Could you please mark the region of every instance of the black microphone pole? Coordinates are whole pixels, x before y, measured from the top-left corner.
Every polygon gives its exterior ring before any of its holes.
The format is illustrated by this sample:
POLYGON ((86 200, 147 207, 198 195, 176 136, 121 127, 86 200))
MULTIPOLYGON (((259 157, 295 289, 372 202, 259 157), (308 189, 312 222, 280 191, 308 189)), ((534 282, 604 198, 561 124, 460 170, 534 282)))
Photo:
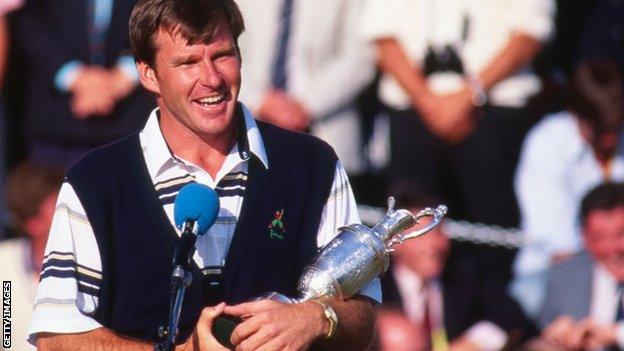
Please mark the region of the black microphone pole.
POLYGON ((178 333, 178 325, 185 292, 192 282, 192 276, 189 265, 197 236, 193 231, 196 222, 188 221, 184 223, 183 231, 175 251, 173 261, 173 270, 171 284, 171 294, 169 308, 169 317, 167 327, 160 327, 158 331, 159 337, 166 340, 159 342, 155 347, 155 351, 173 351, 174 346, 178 333))

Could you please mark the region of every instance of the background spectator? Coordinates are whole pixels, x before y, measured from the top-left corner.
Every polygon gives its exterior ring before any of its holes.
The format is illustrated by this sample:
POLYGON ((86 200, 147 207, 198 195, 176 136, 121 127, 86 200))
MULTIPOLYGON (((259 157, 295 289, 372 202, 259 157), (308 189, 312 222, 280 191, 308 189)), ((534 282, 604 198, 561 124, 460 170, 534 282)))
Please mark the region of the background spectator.
POLYGON ((241 98, 260 118, 280 126, 295 130, 308 130, 333 146, 350 176, 363 173, 366 166, 364 157, 360 116, 356 104, 356 97, 373 81, 374 67, 372 47, 368 47, 359 34, 358 28, 363 0, 326 0, 321 2, 313 0, 237 0, 246 21, 246 30, 240 40, 243 61, 242 74, 245 80, 241 92, 241 98))
POLYGON ((11 281, 13 294, 12 298, 11 323, 12 343, 11 350, 34 350, 34 347, 26 342, 27 332, 31 317, 32 307, 42 265, 44 250, 51 224, 57 197, 63 178, 63 169, 50 167, 32 163, 23 163, 12 171, 7 182, 7 203, 20 236, 0 243, 0 276, 3 281, 11 281))
MULTIPOLYGON (((396 309, 402 312, 413 325, 411 335, 406 342, 420 347, 412 350, 430 349, 439 350, 449 346, 451 350, 501 350, 503 346, 515 344, 531 330, 531 325, 523 314, 521 309, 506 293, 505 285, 494 276, 483 271, 474 262, 464 261, 462 267, 448 267, 447 262, 450 246, 449 238, 438 228, 425 235, 396 247, 391 267, 382 280, 384 301, 379 311, 378 327, 380 345, 387 347, 398 339, 405 339, 410 328, 402 329, 406 334, 395 332, 391 320, 403 324, 396 316, 396 309)), ((421 207, 422 200, 418 197, 404 193, 398 195, 398 204, 402 207, 407 207, 416 214, 421 207)), ((385 348, 382 350, 395 350, 392 348, 385 348)))
POLYGON ((581 218, 585 251, 557 264, 549 271, 547 292, 540 319, 543 329, 542 338, 560 349, 568 350, 611 349, 624 349, 624 313, 622 309, 624 274, 624 183, 606 183, 595 188, 583 200, 581 207, 581 218))
POLYGON ((139 128, 143 123, 153 103, 151 97, 136 87, 138 81, 133 59, 129 54, 128 19, 135 0, 101 0, 56 2, 44 0, 32 0, 27 3, 23 12, 17 20, 15 33, 26 67, 25 129, 31 156, 35 159, 70 164, 91 148, 116 139, 139 128))
POLYGON ((515 280, 512 284, 512 291, 529 313, 535 315, 542 302, 546 272, 551 262, 572 254, 580 248, 580 238, 577 218, 580 200, 590 189, 606 180, 624 180, 624 146, 621 129, 624 125, 624 92, 620 70, 616 63, 609 61, 587 61, 578 67, 571 82, 567 110, 547 116, 530 131, 524 144, 516 176, 516 190, 522 215, 521 227, 526 232, 527 244, 519 253, 514 264, 515 280))
MULTIPOLYGON (((391 117, 391 163, 389 171, 392 183, 401 180, 412 181, 414 187, 432 192, 448 204, 451 218, 515 228, 518 223, 518 211, 513 189, 513 174, 522 140, 533 119, 527 106, 530 97, 540 90, 540 80, 530 69, 530 63, 553 31, 554 2, 549 0, 482 0, 474 1, 452 0, 395 0, 382 2, 369 1, 363 25, 365 36, 377 46, 378 60, 382 73, 379 94, 391 117)), ((501 280, 509 280, 513 252, 457 243, 453 248, 457 258, 459 254, 481 258, 484 269, 497 270, 501 280)))

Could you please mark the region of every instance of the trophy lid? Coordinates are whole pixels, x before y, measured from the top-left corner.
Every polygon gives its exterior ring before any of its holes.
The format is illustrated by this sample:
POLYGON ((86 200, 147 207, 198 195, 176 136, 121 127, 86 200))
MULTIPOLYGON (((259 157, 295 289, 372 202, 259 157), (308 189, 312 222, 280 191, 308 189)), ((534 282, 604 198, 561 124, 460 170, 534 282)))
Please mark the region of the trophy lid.
POLYGON ((394 197, 388 197, 388 209, 386 214, 375 227, 371 230, 385 243, 389 242, 394 236, 411 227, 417 223, 416 218, 408 211, 404 209, 395 210, 395 201, 394 197))

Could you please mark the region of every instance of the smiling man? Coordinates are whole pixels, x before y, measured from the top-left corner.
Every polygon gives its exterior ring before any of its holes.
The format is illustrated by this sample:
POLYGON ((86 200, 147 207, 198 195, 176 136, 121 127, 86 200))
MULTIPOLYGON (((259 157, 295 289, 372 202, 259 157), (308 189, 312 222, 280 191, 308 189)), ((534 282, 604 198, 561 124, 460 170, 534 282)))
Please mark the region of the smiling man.
POLYGON ((580 219, 585 250, 567 259, 556 264, 549 270, 546 297, 541 311, 540 322, 542 328, 542 336, 553 348, 568 350, 601 350, 624 349, 624 312, 623 307, 624 267, 624 183, 603 183, 590 191, 582 200, 580 212, 580 219))
POLYGON ((374 316, 371 300, 380 301, 381 293, 378 279, 368 284, 357 296, 346 301, 312 301, 291 306, 268 300, 246 302, 273 290, 293 297, 299 275, 319 249, 345 224, 359 222, 356 206, 344 169, 329 146, 311 136, 291 132, 256 121, 246 107, 237 101, 241 80, 241 61, 237 40, 245 25, 233 0, 141 0, 134 9, 130 22, 131 44, 143 86, 155 95, 158 105, 142 131, 89 154, 69 170, 59 198, 48 245, 30 333, 31 340, 44 350, 150 350, 159 340, 156 330, 167 322, 172 255, 179 232, 173 226, 173 200, 182 186, 193 181, 215 188, 222 204, 215 224, 197 240, 192 268, 193 284, 187 291, 181 317, 177 350, 223 350, 210 333, 213 319, 223 312, 245 318, 234 331, 231 340, 238 350, 296 350, 314 347, 347 350, 365 349, 371 340, 374 316))

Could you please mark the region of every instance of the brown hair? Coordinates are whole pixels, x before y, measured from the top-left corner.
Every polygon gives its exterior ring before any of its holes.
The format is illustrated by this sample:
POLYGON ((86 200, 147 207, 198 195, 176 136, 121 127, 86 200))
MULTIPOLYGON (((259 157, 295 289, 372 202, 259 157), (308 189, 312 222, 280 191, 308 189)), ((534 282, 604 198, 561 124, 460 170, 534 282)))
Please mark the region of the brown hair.
POLYGON ((9 175, 7 181, 7 189, 6 194, 7 206, 13 217, 16 226, 20 227, 30 218, 36 215, 42 202, 50 195, 58 191, 63 181, 64 173, 63 169, 57 167, 47 166, 30 162, 25 162, 16 167, 9 175))
POLYGON ((594 188, 587 193, 582 200, 581 204, 580 217, 581 224, 584 225, 590 212, 597 210, 612 210, 618 207, 624 206, 624 183, 619 183, 607 182, 599 185, 594 188))
POLYGON ((568 90, 568 107, 577 114, 579 118, 586 121, 594 128, 600 130, 613 130, 619 128, 624 118, 624 92, 621 69, 614 61, 603 59, 594 59, 581 62, 575 70, 568 90))
POLYGON ((154 42, 155 36, 161 27, 171 34, 179 34, 188 40, 188 44, 207 43, 211 41, 217 26, 224 19, 228 24, 237 46, 238 37, 244 30, 244 22, 238 6, 233 0, 139 0, 133 10, 129 21, 131 50, 136 62, 146 62, 150 67, 154 67, 155 58, 157 49, 154 42))

